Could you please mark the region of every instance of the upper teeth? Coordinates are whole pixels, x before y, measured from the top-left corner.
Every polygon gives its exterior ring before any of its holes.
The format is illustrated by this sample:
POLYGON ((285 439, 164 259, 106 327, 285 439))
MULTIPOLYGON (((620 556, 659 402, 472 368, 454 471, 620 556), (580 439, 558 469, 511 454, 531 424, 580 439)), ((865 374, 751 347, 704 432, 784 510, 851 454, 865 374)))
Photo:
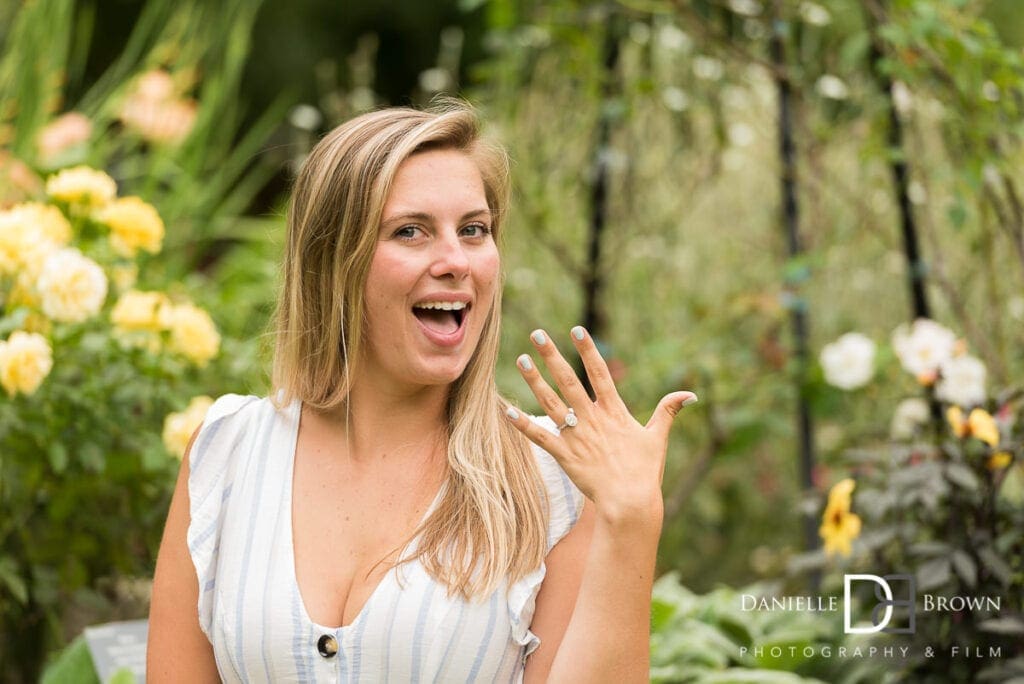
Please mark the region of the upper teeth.
POLYGON ((414 305, 414 308, 438 309, 447 310, 460 310, 466 308, 467 304, 464 302, 446 302, 440 301, 438 302, 425 302, 414 305))

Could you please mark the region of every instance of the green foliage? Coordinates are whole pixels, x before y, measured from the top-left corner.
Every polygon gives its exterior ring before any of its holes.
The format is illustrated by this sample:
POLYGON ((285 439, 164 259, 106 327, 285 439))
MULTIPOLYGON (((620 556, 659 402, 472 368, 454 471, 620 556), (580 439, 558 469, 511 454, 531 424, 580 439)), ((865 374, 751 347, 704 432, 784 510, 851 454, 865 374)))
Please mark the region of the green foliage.
POLYGON ((801 611, 769 611, 743 610, 743 596, 753 597, 771 593, 772 588, 765 584, 735 589, 721 586, 705 595, 697 595, 679 582, 679 573, 674 571, 661 576, 654 586, 652 608, 651 663, 651 682, 696 684, 734 682, 832 682, 848 684, 885 681, 886 667, 879 661, 836 658, 836 648, 841 645, 852 647, 858 644, 857 640, 844 641, 839 614, 801 611))
MULTIPOLYGON (((276 167, 258 153, 282 117, 287 95, 242 132, 237 93, 258 2, 201 3, 147 2, 116 63, 74 103, 65 101, 65 87, 81 70, 90 39, 89 9, 68 0, 44 0, 23 4, 3 38, 0 59, 0 210, 18 201, 45 201, 42 180, 60 169, 84 163, 110 171, 122 196, 136 193, 155 205, 167 227, 160 252, 128 260, 111 248, 110 229, 99 214, 54 201, 71 223, 72 245, 99 266, 111 285, 101 310, 82 322, 48 321, 37 302, 13 291, 37 286, 17 273, 0 274, 0 342, 25 329, 43 335, 54 365, 37 390, 19 393, 10 386, 0 402, 0 573, 0 679, 33 681, 44 654, 82 627, 80 619, 102 619, 122 609, 125 578, 150 577, 179 462, 168 453, 179 449, 161 438, 166 418, 196 395, 238 391, 262 381, 257 360, 259 336, 251 310, 266 298, 273 278, 263 281, 257 297, 252 279, 265 274, 269 251, 276 249, 266 227, 278 228, 281 221, 234 223, 276 167), (201 368, 183 355, 170 352, 173 331, 166 326, 143 346, 131 343, 109 323, 113 305, 130 285, 115 284, 117 268, 139 267, 138 289, 167 293, 166 302, 197 299, 201 305, 228 312, 220 357, 201 368), (208 269, 235 244, 255 245, 254 250, 228 260, 237 287, 212 288, 197 266, 208 269), (49 150, 43 135, 59 123, 57 113, 75 111, 85 123, 73 143, 49 150), (128 116, 145 87, 170 90, 140 115, 128 116), (231 238, 244 224, 250 231, 231 238)), ((72 648, 69 668, 79 662, 72 648)))

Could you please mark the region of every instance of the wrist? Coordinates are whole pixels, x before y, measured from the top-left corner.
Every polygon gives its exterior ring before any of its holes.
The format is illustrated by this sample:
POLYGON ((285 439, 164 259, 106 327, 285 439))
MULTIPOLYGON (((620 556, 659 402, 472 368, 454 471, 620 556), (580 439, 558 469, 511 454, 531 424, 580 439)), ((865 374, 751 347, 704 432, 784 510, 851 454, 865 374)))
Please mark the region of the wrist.
POLYGON ((659 491, 656 496, 645 499, 626 501, 615 501, 595 502, 596 513, 599 520, 612 531, 627 531, 632 534, 647 531, 659 536, 662 528, 664 517, 664 502, 659 491))

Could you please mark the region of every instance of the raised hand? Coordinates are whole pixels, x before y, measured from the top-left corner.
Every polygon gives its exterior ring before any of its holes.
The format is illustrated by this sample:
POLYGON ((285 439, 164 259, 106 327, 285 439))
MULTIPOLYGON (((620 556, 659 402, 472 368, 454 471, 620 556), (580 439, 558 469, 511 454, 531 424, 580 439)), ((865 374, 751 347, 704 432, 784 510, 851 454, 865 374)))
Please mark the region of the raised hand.
POLYGON ((508 407, 507 416, 526 437, 551 454, 584 495, 594 502, 598 514, 615 521, 656 520, 660 526, 663 515, 661 486, 672 420, 682 407, 698 401, 694 392, 679 391, 663 396, 647 425, 642 425, 632 416, 619 395, 606 364, 589 334, 579 325, 571 330, 571 338, 582 359, 596 399, 591 399, 573 369, 543 330, 533 331, 531 339, 557 384, 558 393, 547 383, 528 354, 517 358, 517 366, 545 412, 561 428, 558 435, 533 422, 513 407, 508 407))

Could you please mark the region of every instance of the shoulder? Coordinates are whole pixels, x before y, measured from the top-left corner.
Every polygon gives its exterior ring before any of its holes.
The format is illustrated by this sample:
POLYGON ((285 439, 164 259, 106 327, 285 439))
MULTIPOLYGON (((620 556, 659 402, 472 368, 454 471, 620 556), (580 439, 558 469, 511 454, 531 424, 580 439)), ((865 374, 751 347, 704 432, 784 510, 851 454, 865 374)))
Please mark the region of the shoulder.
MULTIPOLYGON (((531 441, 531 448, 546 489, 549 505, 550 516, 547 547, 549 551, 573 528, 579 519, 584 505, 585 497, 568 476, 553 455, 531 441)), ((529 415, 529 419, 536 424, 554 434, 558 434, 558 430, 554 422, 550 417, 529 415)))
POLYGON ((189 465, 191 474, 202 468, 208 454, 212 452, 222 451, 227 447, 234 445, 239 435, 243 433, 249 417, 261 405, 270 401, 251 395, 226 394, 217 398, 209 408, 195 437, 189 456, 189 465))

